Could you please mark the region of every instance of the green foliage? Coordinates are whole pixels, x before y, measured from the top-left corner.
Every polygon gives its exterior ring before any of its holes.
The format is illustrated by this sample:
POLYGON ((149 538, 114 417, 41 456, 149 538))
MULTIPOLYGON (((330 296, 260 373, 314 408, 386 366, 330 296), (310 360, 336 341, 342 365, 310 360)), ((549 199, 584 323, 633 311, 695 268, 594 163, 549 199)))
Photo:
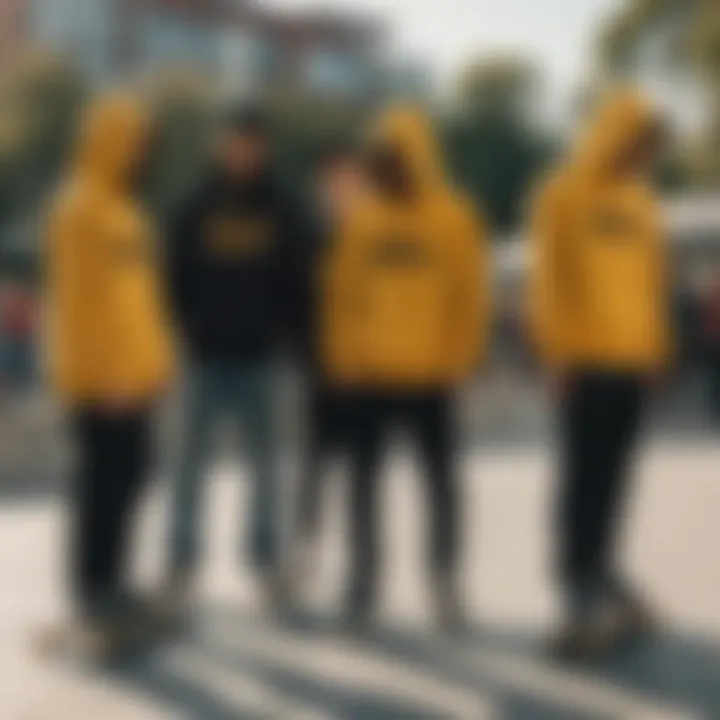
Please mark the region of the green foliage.
POLYGON ((21 267, 26 269, 33 264, 37 253, 38 233, 29 228, 39 225, 41 212, 46 197, 53 188, 71 150, 85 93, 84 85, 79 75, 58 56, 37 56, 27 59, 9 80, 0 97, 0 110, 6 123, 0 148, 0 271, 21 267))
POLYGON ((273 114, 282 120, 277 126, 279 163, 296 182, 306 182, 311 173, 313 163, 318 153, 329 143, 344 142, 357 143, 367 122, 366 114, 361 108, 348 104, 328 101, 320 102, 297 98, 290 102, 286 101, 273 107, 273 114))
POLYGON ((680 70, 697 80, 704 93, 710 111, 704 134, 699 137, 689 139, 693 149, 687 153, 680 153, 686 163, 683 173, 693 185, 716 185, 720 180, 720 162, 715 160, 720 122, 720 5, 714 0, 626 0, 619 12, 611 19, 600 36, 600 54, 603 66, 610 75, 637 74, 639 50, 646 41, 661 32, 665 51, 660 59, 671 69, 680 70))
POLYGON ((154 141, 151 147, 151 154, 148 160, 144 188, 144 194, 148 205, 158 218, 165 218, 181 198, 194 183, 198 175, 202 172, 204 160, 207 153, 212 119, 211 109, 205 105, 180 100, 166 102, 157 112, 154 141))
MULTIPOLYGON (((448 164, 457 181, 478 201, 496 230, 504 232, 517 225, 530 186, 551 152, 552 144, 533 120, 538 90, 537 73, 529 63, 511 56, 473 63, 458 81, 458 96, 451 112, 440 118, 437 128, 447 150, 448 164)), ((79 124, 79 113, 86 93, 78 73, 57 60, 38 64, 19 74, 0 96, 0 233, 12 225, 12 230, 0 236, 0 265, 19 261, 2 253, 2 242, 9 235, 28 243, 19 262, 36 257, 40 207, 61 173, 79 124)), ((207 91, 209 86, 200 78, 177 74, 155 78, 147 92, 155 111, 156 131, 144 178, 144 195, 153 213, 162 222, 203 172, 219 110, 207 91)), ((376 107, 360 107, 341 101, 287 95, 270 101, 270 108, 277 121, 277 150, 279 166, 307 191, 310 168, 319 150, 329 142, 360 141, 376 107)))
POLYGON ((536 70, 530 61, 515 56, 497 56, 472 62, 460 76, 456 103, 451 118, 446 122, 445 134, 450 162, 458 181, 484 209, 493 228, 503 234, 516 227, 522 217, 525 201, 537 176, 553 154, 553 143, 540 128, 537 116, 538 98, 541 90, 536 70))
POLYGON ((479 58, 471 62, 460 74, 456 90, 456 105, 460 113, 469 116, 486 117, 493 114, 499 117, 521 116, 532 112, 532 105, 540 85, 537 70, 528 59, 516 55, 506 54, 479 58))

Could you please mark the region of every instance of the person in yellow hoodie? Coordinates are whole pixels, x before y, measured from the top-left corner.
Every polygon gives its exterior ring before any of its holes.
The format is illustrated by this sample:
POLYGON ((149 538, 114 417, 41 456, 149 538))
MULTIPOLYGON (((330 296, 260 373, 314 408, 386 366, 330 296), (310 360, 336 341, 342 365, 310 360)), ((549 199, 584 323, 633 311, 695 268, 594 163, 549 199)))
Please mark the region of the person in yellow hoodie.
POLYGON ((536 203, 533 228, 534 262, 530 302, 531 326, 535 343, 559 395, 563 447, 559 527, 560 543, 559 569, 567 599, 567 622, 556 641, 556 651, 568 654, 597 654, 609 649, 620 636, 649 629, 650 615, 638 596, 620 576, 613 550, 616 528, 627 489, 629 465, 649 381, 665 369, 671 355, 670 310, 664 239, 658 205, 651 188, 650 176, 662 139, 662 123, 649 103, 629 89, 616 90, 600 110, 571 159, 546 183, 536 203), (600 612, 609 602, 615 613, 600 612))
POLYGON ((149 222, 134 195, 135 184, 146 158, 150 127, 142 106, 128 95, 111 94, 92 104, 85 118, 74 163, 52 203, 47 232, 47 280, 48 358, 51 380, 67 412, 78 455, 77 475, 72 485, 73 535, 71 546, 71 581, 82 629, 98 643, 94 649, 108 651, 113 643, 121 641, 119 627, 132 605, 123 572, 130 539, 129 534, 133 513, 151 467, 150 429, 154 406, 170 381, 171 349, 156 260, 155 239, 149 222))
POLYGON ((348 621, 362 625, 370 621, 375 604, 378 543, 375 526, 378 478, 383 447, 393 426, 399 424, 410 433, 420 453, 428 483, 433 530, 430 561, 440 621, 452 625, 460 619, 455 579, 458 538, 458 502, 454 453, 453 394, 474 372, 483 353, 489 320, 489 286, 485 230, 471 204, 454 190, 444 177, 439 149, 428 117, 412 107, 397 107, 380 118, 370 144, 368 163, 369 194, 342 223, 324 264, 322 354, 328 381, 346 394, 351 411, 350 453, 352 464, 352 540, 354 564, 348 599, 348 621))

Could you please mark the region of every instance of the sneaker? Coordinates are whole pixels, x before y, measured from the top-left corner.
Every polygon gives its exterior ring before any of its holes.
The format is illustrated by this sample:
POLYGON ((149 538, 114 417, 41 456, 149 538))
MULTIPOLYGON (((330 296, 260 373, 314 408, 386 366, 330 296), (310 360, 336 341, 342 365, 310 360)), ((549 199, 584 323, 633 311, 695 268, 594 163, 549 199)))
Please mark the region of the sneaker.
POLYGON ((621 640, 622 635, 617 616, 607 602, 605 589, 596 580, 572 583, 566 589, 566 623, 549 642, 549 655, 564 662, 596 662, 610 653, 621 640))
POLYGON ((443 578, 436 583, 435 588, 435 593, 436 615, 438 624, 443 633, 450 635, 460 635, 467 627, 467 621, 462 606, 457 588, 456 583, 447 578, 443 578))
POLYGON ((261 595, 263 606, 271 616, 282 616, 288 609, 290 604, 291 590, 291 584, 287 572, 280 570, 272 569, 274 570, 264 570, 260 572, 259 576, 261 595))
POLYGON ((315 566, 315 560, 317 556, 315 539, 301 536, 296 541, 290 553, 289 566, 287 572, 287 583, 290 594, 295 598, 303 597, 309 589, 315 566))
POLYGON ((356 634, 366 634, 372 627, 374 623, 375 609, 371 593, 364 588, 360 589, 354 588, 349 594, 344 607, 342 622, 344 627, 350 632, 356 634))
POLYGON ((618 634, 607 627, 603 627, 596 623, 588 622, 573 622, 562 627, 555 637, 551 638, 549 645, 549 655, 554 658, 563 662, 578 663, 592 663, 602 660, 614 649, 618 640, 618 634))
POLYGON ((360 602, 356 601, 348 604, 344 612, 342 620, 343 627, 350 633, 360 635, 365 635, 370 631, 374 624, 374 614, 372 606, 369 602, 360 602))
POLYGON ((190 624, 194 611, 194 578, 191 573, 185 572, 174 575, 159 595, 149 612, 149 620, 157 624, 161 632, 172 634, 183 631, 190 624))
POLYGON ((121 659, 129 650, 127 638, 123 630, 118 624, 88 619, 73 622, 41 631, 37 641, 37 648, 40 655, 45 658, 66 660, 94 666, 100 666, 110 664, 121 659))
POLYGON ((618 579, 613 579, 609 587, 608 598, 611 607, 616 614, 616 621, 619 626, 624 637, 630 640, 647 638, 657 634, 661 624, 656 614, 640 594, 626 582, 618 579))

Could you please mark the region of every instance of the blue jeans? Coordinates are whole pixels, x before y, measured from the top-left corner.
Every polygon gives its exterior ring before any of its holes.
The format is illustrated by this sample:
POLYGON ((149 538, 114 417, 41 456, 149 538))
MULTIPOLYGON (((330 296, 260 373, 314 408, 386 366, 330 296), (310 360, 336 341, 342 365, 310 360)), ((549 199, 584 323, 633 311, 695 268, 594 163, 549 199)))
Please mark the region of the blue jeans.
MULTIPOLYGON (((188 403, 182 447, 180 451, 180 465, 174 489, 171 561, 174 573, 192 572, 197 562, 205 486, 204 474, 207 470, 213 437, 219 420, 227 413, 240 421, 244 429, 246 452, 253 484, 253 497, 248 510, 249 545, 252 562, 256 569, 272 568, 278 560, 280 506, 278 495, 278 485, 276 423, 273 392, 273 372, 267 364, 251 366, 230 366, 202 364, 190 372, 188 403)), ((247 547, 243 537, 242 548, 247 547)))
POLYGON ((14 338, 0 337, 0 381, 6 380, 14 390, 28 390, 34 378, 34 350, 31 342, 14 338))

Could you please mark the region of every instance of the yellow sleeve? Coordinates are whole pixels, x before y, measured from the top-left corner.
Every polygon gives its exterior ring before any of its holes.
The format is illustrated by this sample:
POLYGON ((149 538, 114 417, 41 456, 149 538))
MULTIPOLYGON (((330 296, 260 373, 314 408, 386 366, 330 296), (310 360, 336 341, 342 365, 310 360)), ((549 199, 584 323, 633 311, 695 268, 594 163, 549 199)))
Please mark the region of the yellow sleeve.
POLYGON ((568 247, 564 240, 566 231, 561 199, 556 189, 551 187, 542 192, 533 209, 531 228, 532 265, 527 302, 527 315, 531 339, 543 362, 553 366, 562 365, 568 358, 567 300, 564 291, 566 283, 565 274, 568 247))
POLYGON ((360 277, 362 265, 359 250, 359 238, 357 229, 349 223, 339 231, 322 260, 319 280, 321 287, 321 353, 326 373, 330 378, 341 382, 346 379, 352 379, 359 357, 359 351, 355 320, 358 314, 358 307, 361 300, 360 277))
POLYGON ((486 352, 491 320, 492 278, 488 235, 485 223, 471 208, 463 208, 455 235, 454 250, 451 262, 452 271, 450 281, 452 297, 448 322, 451 329, 449 348, 452 373, 455 379, 465 379, 471 375, 486 352))
POLYGON ((112 270, 110 254, 105 242, 105 228, 100 215, 93 208, 60 208, 51 219, 49 231, 48 286, 48 310, 52 342, 50 367, 54 382, 60 392, 72 396, 100 396, 126 393, 130 388, 127 358, 128 352, 122 308, 112 270))
POLYGON ((99 385, 101 368, 100 358, 103 338, 102 313, 98 311, 97 304, 104 292, 103 278, 99 272, 98 251, 89 240, 96 231, 92 217, 81 209, 60 207, 51 215, 48 230, 48 252, 47 275, 48 283, 47 306, 51 344, 49 349, 52 380, 60 391, 73 394, 99 385))

